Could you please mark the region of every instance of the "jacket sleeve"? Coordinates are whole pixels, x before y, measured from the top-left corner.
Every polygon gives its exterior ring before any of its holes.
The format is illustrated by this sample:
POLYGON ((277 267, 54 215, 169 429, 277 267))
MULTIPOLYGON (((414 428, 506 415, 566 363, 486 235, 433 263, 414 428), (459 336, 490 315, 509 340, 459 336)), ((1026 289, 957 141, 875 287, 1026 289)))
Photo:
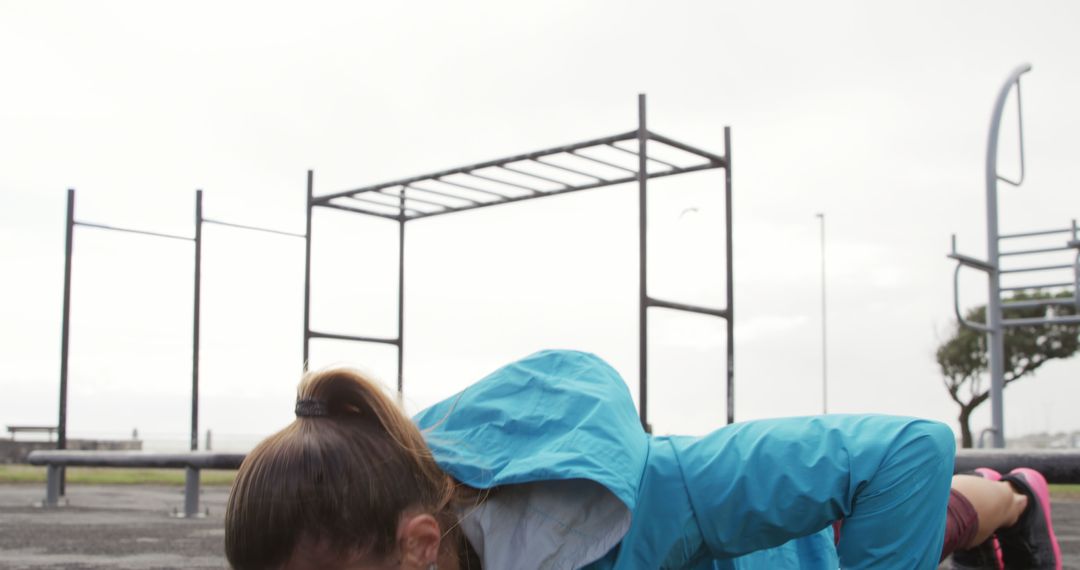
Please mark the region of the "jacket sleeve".
POLYGON ((673 441, 693 507, 707 548, 715 558, 730 558, 780 545, 792 539, 816 533, 836 520, 844 518, 843 534, 838 549, 842 568, 935 569, 939 561, 944 535, 946 509, 956 447, 951 430, 943 424, 911 418, 832 415, 828 416, 759 421, 730 425, 702 438, 678 438, 673 441))

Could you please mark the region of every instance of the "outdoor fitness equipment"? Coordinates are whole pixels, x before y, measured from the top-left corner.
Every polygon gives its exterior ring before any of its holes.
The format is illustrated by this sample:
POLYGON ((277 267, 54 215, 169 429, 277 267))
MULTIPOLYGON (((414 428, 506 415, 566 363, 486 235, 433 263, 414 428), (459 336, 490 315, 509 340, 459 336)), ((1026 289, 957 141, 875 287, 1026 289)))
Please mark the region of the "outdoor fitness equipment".
POLYGON ((637 181, 639 209, 639 411, 642 424, 648 431, 647 411, 648 307, 683 311, 723 318, 727 324, 727 422, 734 422, 734 335, 732 239, 732 196, 730 127, 724 127, 725 155, 713 154, 647 130, 644 94, 638 96, 638 128, 625 133, 408 178, 319 196, 314 195, 312 170, 307 172, 307 207, 303 359, 306 370, 311 339, 330 339, 394 345, 397 349, 397 389, 400 396, 403 389, 404 319, 404 260, 406 223, 435 216, 637 181), (310 325, 312 212, 315 207, 331 208, 394 221, 398 224, 398 324, 396 337, 384 338, 314 331, 310 325), (647 266, 646 247, 647 206, 647 180, 717 168, 725 169, 726 251, 726 307, 722 309, 703 307, 657 299, 649 296, 646 287, 647 266), (675 149, 696 160, 684 164, 650 155, 648 149, 650 142, 654 145, 675 149), (627 154, 634 159, 620 162, 627 154))
POLYGON ((1023 64, 1013 71, 999 92, 992 114, 986 157, 987 259, 983 260, 956 253, 956 236, 952 235, 952 248, 948 257, 957 261, 954 277, 954 311, 960 323, 964 326, 986 333, 989 352, 991 383, 991 428, 993 447, 1002 449, 1005 445, 1003 417, 1004 359, 1004 328, 1027 325, 1080 323, 1080 315, 1055 316, 1042 318, 1008 319, 1003 318, 1003 308, 1011 308, 1072 304, 1080 308, 1080 243, 1075 219, 1070 228, 998 235, 997 181, 1000 180, 1014 186, 1020 186, 1024 179, 1024 156, 1022 111, 1020 85, 1021 76, 1031 70, 1030 64, 1023 64), (1015 84, 1019 125, 1020 175, 1016 181, 998 174, 997 163, 999 130, 1005 102, 1015 84), (985 272, 988 277, 989 297, 986 323, 977 323, 965 319, 961 312, 959 298, 959 272, 964 265, 985 272), (1046 265, 1001 270, 1000 258, 1006 256, 1019 256, 1040 254, 1077 250, 1076 260, 1071 264, 1046 265), (1001 274, 1052 271, 1071 268, 1074 272, 1074 279, 1070 282, 1037 283, 1006 287, 1001 286, 1001 274), (1000 252, 999 248, 1003 240, 1024 238, 1068 233, 1070 239, 1064 246, 1000 252), (1031 289, 1072 287, 1072 295, 1068 297, 1007 303, 1001 299, 1001 292, 1031 289))
MULTIPOLYGON (((254 226, 237 224, 203 217, 202 190, 196 190, 194 236, 192 237, 113 226, 75 220, 75 189, 68 189, 67 208, 64 287, 62 317, 62 333, 57 450, 64 450, 67 446, 67 395, 70 327, 70 307, 74 230, 77 226, 193 242, 194 252, 192 371, 190 449, 195 452, 198 448, 199 372, 201 269, 202 233, 203 224, 212 224, 247 230, 304 238, 305 235, 254 226)), ((64 471, 60 466, 57 478, 57 493, 64 495, 64 471)))
MULTIPOLYGON (((75 190, 68 190, 58 432, 58 450, 66 450, 67 402, 71 274, 74 228, 79 226, 194 242, 194 274, 190 450, 198 451, 199 365, 202 226, 206 223, 305 239, 305 280, 303 364, 307 368, 310 340, 320 338, 389 344, 397 347, 398 393, 403 391, 404 318, 404 242, 406 222, 484 207, 633 182, 638 182, 639 216, 639 397, 641 422, 647 430, 647 365, 648 353, 647 316, 649 307, 689 312, 723 318, 727 325, 727 423, 734 422, 734 321, 732 239, 732 195, 730 127, 724 127, 725 156, 714 154, 647 130, 645 96, 638 95, 638 129, 629 132, 381 184, 314 197, 313 171, 307 173, 306 233, 301 234, 204 218, 201 189, 196 191, 195 226, 194 237, 183 236, 76 221, 74 208, 75 190), (398 312, 398 335, 394 338, 378 338, 314 331, 310 327, 312 211, 316 207, 332 208, 397 221, 399 229, 398 312), (726 261, 726 308, 719 309, 674 302, 650 297, 646 290, 647 262, 646 252, 647 180, 718 168, 725 169, 726 261), (649 143, 691 159, 676 160, 648 154, 649 143)), ((56 495, 64 495, 64 462, 56 460, 56 495)), ((188 465, 188 487, 198 482, 198 466, 188 465)))

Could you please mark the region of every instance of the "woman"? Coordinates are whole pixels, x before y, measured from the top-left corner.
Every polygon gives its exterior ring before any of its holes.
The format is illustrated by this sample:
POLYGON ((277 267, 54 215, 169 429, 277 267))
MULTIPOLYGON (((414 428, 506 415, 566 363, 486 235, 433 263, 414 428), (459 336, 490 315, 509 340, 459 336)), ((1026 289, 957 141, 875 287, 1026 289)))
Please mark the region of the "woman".
POLYGON ((451 398, 420 413, 413 424, 373 383, 353 371, 333 370, 308 374, 298 388, 297 421, 260 444, 245 460, 230 496, 226 520, 226 552, 235 568, 497 568, 651 569, 656 568, 935 568, 942 555, 954 454, 953 434, 945 425, 918 419, 877 416, 832 416, 748 422, 724 427, 704 437, 653 437, 643 432, 625 383, 611 367, 592 354, 547 350, 508 365, 451 398), (834 544, 833 522, 843 520, 840 541, 834 544))

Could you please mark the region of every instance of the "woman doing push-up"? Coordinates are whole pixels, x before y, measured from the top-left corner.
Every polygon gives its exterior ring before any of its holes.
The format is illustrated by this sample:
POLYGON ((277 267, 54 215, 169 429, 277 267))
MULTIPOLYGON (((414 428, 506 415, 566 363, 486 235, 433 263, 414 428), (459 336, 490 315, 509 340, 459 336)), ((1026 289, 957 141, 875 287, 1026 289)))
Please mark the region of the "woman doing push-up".
POLYGON ((640 569, 742 569, 819 568, 932 569, 954 549, 954 562, 1026 568, 1059 568, 1042 477, 1021 469, 996 481, 991 477, 953 476, 954 436, 945 425, 921 419, 867 415, 837 415, 746 422, 725 426, 703 437, 649 435, 643 431, 627 387, 616 371, 595 355, 569 351, 543 351, 506 366, 410 420, 377 385, 350 369, 334 369, 306 374, 299 387, 294 423, 262 442, 244 461, 230 496, 226 519, 226 553, 236 569, 468 569, 507 570, 537 568, 640 569))

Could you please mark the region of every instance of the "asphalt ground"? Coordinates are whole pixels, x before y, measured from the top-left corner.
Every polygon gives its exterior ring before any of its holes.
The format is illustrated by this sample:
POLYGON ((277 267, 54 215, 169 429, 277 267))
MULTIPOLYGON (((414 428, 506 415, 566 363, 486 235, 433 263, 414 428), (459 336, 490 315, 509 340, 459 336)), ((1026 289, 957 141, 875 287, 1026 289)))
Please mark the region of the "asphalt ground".
POLYGON ((224 509, 228 487, 202 487, 201 507, 208 515, 192 519, 177 518, 172 514, 183 509, 183 487, 139 485, 95 486, 69 485, 66 493, 67 507, 44 509, 33 505, 44 498, 44 484, 22 484, 18 485, 0 485, 0 568, 9 569, 38 568, 61 569, 142 569, 177 568, 192 569, 227 568, 224 555, 224 509))
MULTIPOLYGON (((183 497, 181 487, 141 485, 104 486, 70 485, 67 491, 67 507, 44 509, 34 505, 44 497, 44 485, 40 484, 0 485, 0 569, 149 569, 172 568, 197 569, 226 568, 223 546, 226 487, 203 487, 201 501, 204 516, 193 519, 176 518, 173 513, 182 509, 183 497)), ((1054 501, 1053 510, 1055 528, 1063 553, 1064 568, 1080 570, 1080 498, 1054 501)))

